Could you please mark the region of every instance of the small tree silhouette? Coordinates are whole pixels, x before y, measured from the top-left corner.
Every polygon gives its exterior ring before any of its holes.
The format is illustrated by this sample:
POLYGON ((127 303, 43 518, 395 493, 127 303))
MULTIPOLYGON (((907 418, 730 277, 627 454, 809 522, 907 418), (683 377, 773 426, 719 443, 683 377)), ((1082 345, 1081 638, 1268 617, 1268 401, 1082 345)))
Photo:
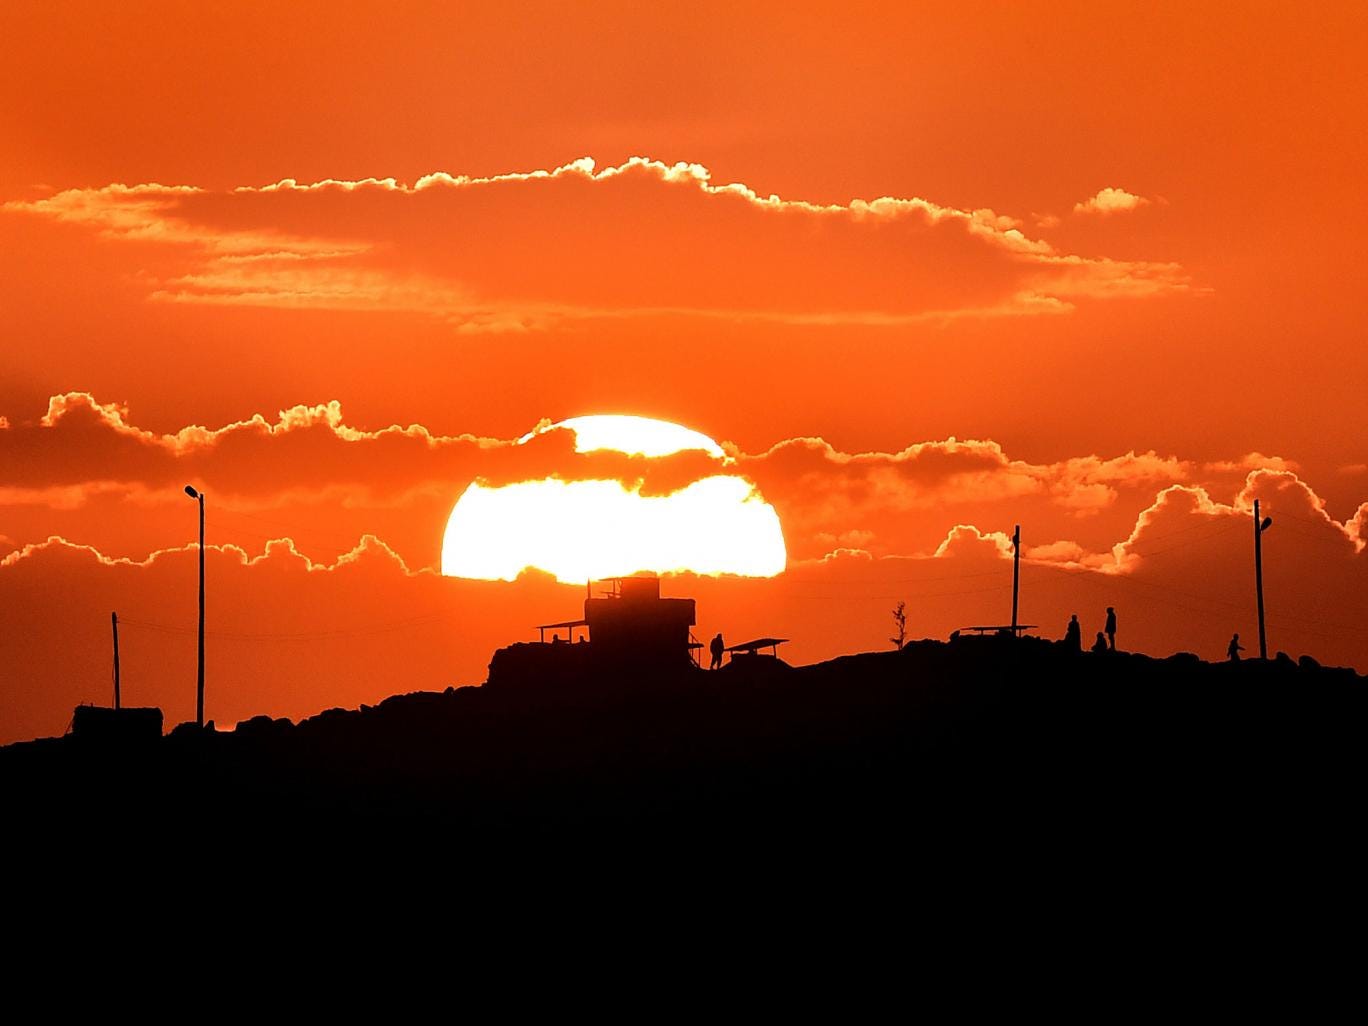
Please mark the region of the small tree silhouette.
POLYGON ((896 634, 889 639, 895 646, 897 650, 901 651, 906 641, 906 614, 904 601, 899 601, 892 611, 892 615, 896 628, 896 634))

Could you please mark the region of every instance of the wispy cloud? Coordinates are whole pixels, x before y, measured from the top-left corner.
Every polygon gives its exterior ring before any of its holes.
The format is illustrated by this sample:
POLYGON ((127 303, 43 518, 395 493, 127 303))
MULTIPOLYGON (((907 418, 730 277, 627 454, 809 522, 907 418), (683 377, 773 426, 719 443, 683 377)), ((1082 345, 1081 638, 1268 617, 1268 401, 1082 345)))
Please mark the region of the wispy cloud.
MULTIPOLYGON (((1188 273, 1176 263, 1071 254, 1027 233, 1024 220, 987 208, 961 209, 922 198, 886 196, 831 204, 781 197, 738 182, 718 184, 704 165, 636 157, 606 168, 584 157, 553 169, 481 177, 435 172, 408 184, 392 178, 278 182, 214 192, 193 185, 123 184, 60 191, 44 198, 5 203, 2 210, 88 227, 106 238, 160 247, 157 269, 145 271, 151 300, 170 303, 411 313, 442 318, 463 332, 532 331, 558 321, 665 316, 774 321, 800 326, 841 324, 886 326, 961 318, 1068 314, 1078 302, 1194 292, 1188 273)), ((1106 189, 1078 208, 1105 213, 1148 202, 1123 190, 1106 189)))

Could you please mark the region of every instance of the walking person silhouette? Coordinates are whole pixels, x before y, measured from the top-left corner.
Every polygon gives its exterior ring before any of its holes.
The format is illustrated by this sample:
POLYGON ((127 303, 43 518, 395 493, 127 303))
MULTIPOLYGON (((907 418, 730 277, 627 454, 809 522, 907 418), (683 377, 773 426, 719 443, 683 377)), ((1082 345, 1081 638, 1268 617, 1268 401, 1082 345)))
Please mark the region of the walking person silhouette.
POLYGON ((1104 629, 1108 639, 1111 651, 1115 651, 1116 647, 1115 642, 1115 638, 1117 627, 1116 613, 1113 607, 1107 607, 1107 615, 1104 629))
POLYGON ((1244 650, 1242 645, 1239 642, 1239 634, 1235 632, 1228 646, 1227 653, 1229 661, 1240 661, 1240 652, 1244 650))
POLYGON ((717 670, 721 668, 725 644, 721 632, 718 632, 710 642, 711 663, 710 670, 717 670))

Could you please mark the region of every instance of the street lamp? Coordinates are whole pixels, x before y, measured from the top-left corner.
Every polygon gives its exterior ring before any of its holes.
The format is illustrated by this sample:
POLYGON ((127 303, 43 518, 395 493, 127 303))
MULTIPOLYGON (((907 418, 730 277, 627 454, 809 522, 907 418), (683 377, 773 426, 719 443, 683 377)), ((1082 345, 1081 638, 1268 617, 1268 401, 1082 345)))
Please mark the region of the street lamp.
POLYGON ((1260 518, 1260 500, 1255 499, 1253 505, 1254 539, 1257 605, 1260 653, 1260 659, 1267 660, 1262 573, 1261 542, 1262 534, 1272 526, 1273 520, 1271 516, 1260 518))
POLYGON ((199 608, 198 631, 198 658, 196 724, 202 730, 204 723, 204 690, 205 668, 204 646, 205 616, 205 545, 204 492, 196 490, 193 486, 188 485, 183 489, 187 495, 199 502, 199 608))

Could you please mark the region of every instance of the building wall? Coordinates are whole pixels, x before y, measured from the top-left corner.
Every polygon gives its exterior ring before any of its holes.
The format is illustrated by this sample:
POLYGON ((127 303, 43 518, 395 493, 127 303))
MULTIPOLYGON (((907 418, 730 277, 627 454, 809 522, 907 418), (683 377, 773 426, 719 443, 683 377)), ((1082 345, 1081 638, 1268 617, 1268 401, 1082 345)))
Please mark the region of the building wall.
POLYGON ((695 604, 693 599, 642 599, 623 597, 585 600, 585 618, 589 624, 590 640, 598 657, 610 659, 667 665, 689 661, 689 630, 695 622, 695 604))

